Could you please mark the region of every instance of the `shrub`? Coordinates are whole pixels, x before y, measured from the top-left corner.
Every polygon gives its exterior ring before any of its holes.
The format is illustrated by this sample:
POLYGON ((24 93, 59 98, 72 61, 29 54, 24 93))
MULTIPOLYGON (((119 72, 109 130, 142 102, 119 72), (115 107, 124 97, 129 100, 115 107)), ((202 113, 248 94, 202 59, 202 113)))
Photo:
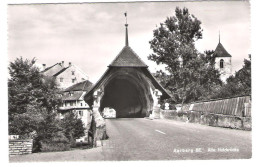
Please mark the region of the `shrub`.
POLYGON ((59 131, 61 132, 59 132, 50 139, 45 139, 41 141, 40 142, 41 148, 39 149, 43 152, 61 151, 65 151, 70 149, 70 143, 68 139, 67 139, 63 133, 63 132, 59 131))
POLYGON ((182 117, 183 115, 187 115, 187 113, 182 111, 180 112, 178 112, 178 117, 182 117))

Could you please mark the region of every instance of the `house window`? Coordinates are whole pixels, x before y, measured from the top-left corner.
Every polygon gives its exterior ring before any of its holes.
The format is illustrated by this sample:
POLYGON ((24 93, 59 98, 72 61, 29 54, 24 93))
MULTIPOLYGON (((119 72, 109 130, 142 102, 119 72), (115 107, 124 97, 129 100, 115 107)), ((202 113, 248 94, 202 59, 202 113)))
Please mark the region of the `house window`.
POLYGON ((224 68, 224 60, 222 58, 220 61, 220 68, 224 68))
POLYGON ((70 102, 70 106, 73 106, 73 102, 70 102))
POLYGON ((83 116, 83 111, 79 111, 79 115, 82 116, 83 116))
POLYGON ((75 71, 71 71, 73 76, 74 74, 75 76, 75 71))
POLYGON ((60 78, 60 82, 63 82, 63 78, 60 78))
POLYGON ((83 103, 81 103, 81 106, 83 106, 83 103))
POLYGON ((76 82, 75 81, 75 79, 72 79, 72 83, 76 82))

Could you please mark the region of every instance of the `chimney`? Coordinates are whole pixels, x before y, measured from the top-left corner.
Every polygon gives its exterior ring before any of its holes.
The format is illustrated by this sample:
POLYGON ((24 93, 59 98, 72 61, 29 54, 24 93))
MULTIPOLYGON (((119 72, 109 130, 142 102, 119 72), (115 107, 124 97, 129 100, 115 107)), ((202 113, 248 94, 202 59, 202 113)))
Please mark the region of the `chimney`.
POLYGON ((42 64, 43 68, 44 71, 46 68, 46 64, 42 64))
POLYGON ((61 66, 64 67, 64 61, 62 61, 61 66))
POLYGON ((69 66, 71 66, 71 62, 69 62, 69 66))

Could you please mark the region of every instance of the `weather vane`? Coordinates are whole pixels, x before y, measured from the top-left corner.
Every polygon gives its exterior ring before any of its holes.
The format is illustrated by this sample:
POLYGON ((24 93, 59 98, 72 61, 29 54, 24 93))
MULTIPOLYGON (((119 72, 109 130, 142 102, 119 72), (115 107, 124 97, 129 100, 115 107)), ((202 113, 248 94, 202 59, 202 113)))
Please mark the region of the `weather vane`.
POLYGON ((128 28, 127 19, 127 12, 124 13, 124 14, 126 18, 126 22, 125 26, 126 28, 126 34, 125 45, 128 46, 129 45, 128 40, 128 31, 127 26, 128 28))
POLYGON ((126 18, 126 26, 127 24, 127 12, 124 13, 124 14, 126 18))

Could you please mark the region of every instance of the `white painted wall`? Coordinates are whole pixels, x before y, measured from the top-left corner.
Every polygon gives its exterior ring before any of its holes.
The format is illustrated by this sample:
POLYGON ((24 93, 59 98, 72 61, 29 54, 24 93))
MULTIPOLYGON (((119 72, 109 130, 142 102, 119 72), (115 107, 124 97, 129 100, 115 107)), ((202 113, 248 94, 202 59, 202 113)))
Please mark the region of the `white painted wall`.
POLYGON ((232 75, 232 70, 231 57, 216 57, 215 60, 215 68, 218 69, 221 75, 221 77, 220 75, 221 80, 225 82, 228 77, 232 75), (220 60, 223 59, 224 61, 224 67, 222 68, 220 68, 220 60))
POLYGON ((87 75, 83 72, 77 67, 75 65, 71 65, 70 67, 56 77, 56 80, 59 86, 59 88, 64 89, 69 87, 75 84, 83 81, 88 79, 87 75), (61 83, 61 78, 63 78, 63 80, 61 83), (74 72, 74 75, 71 73, 74 72), (74 82, 71 81, 74 79, 74 82))

